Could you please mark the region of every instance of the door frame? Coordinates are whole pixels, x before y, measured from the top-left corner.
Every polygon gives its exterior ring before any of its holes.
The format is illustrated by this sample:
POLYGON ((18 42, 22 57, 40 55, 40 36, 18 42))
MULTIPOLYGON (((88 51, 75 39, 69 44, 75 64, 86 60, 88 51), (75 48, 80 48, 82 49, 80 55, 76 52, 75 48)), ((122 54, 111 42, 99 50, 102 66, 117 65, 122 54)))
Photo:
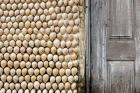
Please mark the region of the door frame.
POLYGON ((106 45, 105 37, 106 31, 106 19, 107 15, 106 11, 107 5, 106 0, 86 0, 85 4, 86 8, 85 17, 85 28, 87 32, 86 39, 86 49, 87 47, 86 54, 86 89, 86 93, 106 93, 107 85, 105 85, 107 81, 107 72, 108 71, 104 70, 107 64, 106 63, 106 56, 105 58, 106 53, 105 49, 106 45))
POLYGON ((85 9, 85 24, 86 38, 85 37, 86 41, 85 43, 87 44, 85 44, 86 48, 85 53, 86 51, 85 64, 85 72, 86 70, 85 75, 85 81, 86 79, 85 88, 85 93, 90 93, 90 83, 91 85, 90 80, 91 82, 90 75, 90 0, 84 0, 85 2, 85 7, 84 5, 85 9))

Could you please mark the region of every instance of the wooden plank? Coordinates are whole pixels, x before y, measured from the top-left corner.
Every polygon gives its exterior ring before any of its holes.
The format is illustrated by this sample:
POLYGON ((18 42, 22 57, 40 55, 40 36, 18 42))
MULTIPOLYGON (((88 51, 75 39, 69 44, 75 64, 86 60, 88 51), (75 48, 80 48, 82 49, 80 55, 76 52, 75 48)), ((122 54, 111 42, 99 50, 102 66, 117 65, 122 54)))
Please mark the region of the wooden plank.
POLYGON ((107 52, 107 60, 117 60, 115 61, 120 60, 135 60, 135 48, 134 41, 125 41, 127 40, 123 41, 119 41, 113 40, 112 41, 108 41, 107 52))
POLYGON ((85 45, 86 49, 86 56, 85 69, 86 73, 84 74, 86 74, 85 78, 86 80, 85 85, 86 83, 85 92, 86 93, 90 93, 90 83, 91 85, 90 78, 90 0, 85 0, 85 9, 86 7, 85 16, 85 23, 86 37, 86 47, 85 45))
POLYGON ((132 38, 132 34, 133 28, 132 29, 133 24, 132 20, 133 18, 132 13, 133 15, 133 0, 110 0, 110 2, 111 8, 110 6, 111 13, 111 17, 110 15, 111 21, 111 27, 110 32, 111 38, 132 38))
POLYGON ((135 89, 136 89, 135 93, 140 93, 140 0, 135 0, 135 7, 136 11, 135 9, 136 13, 135 12, 136 16, 136 26, 134 27, 136 27, 135 31, 136 30, 135 38, 136 42, 135 40, 136 46, 136 58, 135 67, 136 65, 135 70, 135 89))
POLYGON ((90 17, 90 38, 91 36, 90 41, 90 73, 91 75, 90 80, 91 78, 90 83, 90 92, 88 93, 104 93, 105 88, 104 85, 104 81, 103 77, 104 73, 105 69, 104 71, 104 67, 103 54, 104 56, 103 47, 104 47, 103 44, 104 40, 103 42, 104 37, 103 33, 106 31, 104 31, 105 25, 102 23, 104 23, 104 19, 103 19, 105 15, 104 12, 105 12, 104 8, 105 9, 106 0, 90 0, 90 14, 91 12, 90 17))
POLYGON ((134 93, 134 63, 131 61, 122 61, 124 62, 118 61, 109 61, 108 66, 108 89, 109 89, 108 93, 134 93))

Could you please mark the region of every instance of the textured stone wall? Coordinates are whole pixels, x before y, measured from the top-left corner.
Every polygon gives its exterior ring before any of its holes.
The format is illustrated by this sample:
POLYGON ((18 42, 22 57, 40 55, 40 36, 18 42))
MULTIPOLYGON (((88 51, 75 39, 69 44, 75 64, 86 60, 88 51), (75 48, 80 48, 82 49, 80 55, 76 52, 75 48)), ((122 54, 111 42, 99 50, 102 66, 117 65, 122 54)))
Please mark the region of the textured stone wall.
POLYGON ((79 65, 82 59, 80 59, 82 54, 80 46, 84 46, 79 42, 83 42, 82 33, 84 32, 81 32, 83 27, 82 25, 83 17, 83 4, 82 0, 0 0, 0 93, 78 93, 79 85, 78 85, 80 69, 79 65))

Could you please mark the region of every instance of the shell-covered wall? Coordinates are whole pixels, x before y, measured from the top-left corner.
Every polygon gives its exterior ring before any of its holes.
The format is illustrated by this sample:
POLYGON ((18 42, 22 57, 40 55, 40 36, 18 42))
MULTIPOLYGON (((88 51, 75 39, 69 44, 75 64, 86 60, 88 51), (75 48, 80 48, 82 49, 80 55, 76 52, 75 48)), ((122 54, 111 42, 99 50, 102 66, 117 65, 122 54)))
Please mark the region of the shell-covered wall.
POLYGON ((78 85, 80 69, 81 55, 82 55, 80 46, 84 46, 79 42, 83 42, 82 35, 82 31, 83 25, 82 27, 83 13, 83 0, 0 0, 0 93, 78 93, 79 85, 78 85))

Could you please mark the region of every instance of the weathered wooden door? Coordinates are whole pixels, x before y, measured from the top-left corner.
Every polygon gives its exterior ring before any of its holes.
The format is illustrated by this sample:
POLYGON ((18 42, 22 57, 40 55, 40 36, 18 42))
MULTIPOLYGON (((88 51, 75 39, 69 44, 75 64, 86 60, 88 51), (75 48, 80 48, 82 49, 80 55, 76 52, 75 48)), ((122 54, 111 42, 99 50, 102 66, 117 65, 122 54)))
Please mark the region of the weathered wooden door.
POLYGON ((140 93, 140 0, 89 0, 88 6, 89 6, 90 11, 89 15, 90 15, 89 21, 90 25, 89 34, 90 32, 90 59, 87 64, 91 68, 86 70, 90 70, 90 73, 87 73, 90 79, 89 87, 89 93, 140 93))

